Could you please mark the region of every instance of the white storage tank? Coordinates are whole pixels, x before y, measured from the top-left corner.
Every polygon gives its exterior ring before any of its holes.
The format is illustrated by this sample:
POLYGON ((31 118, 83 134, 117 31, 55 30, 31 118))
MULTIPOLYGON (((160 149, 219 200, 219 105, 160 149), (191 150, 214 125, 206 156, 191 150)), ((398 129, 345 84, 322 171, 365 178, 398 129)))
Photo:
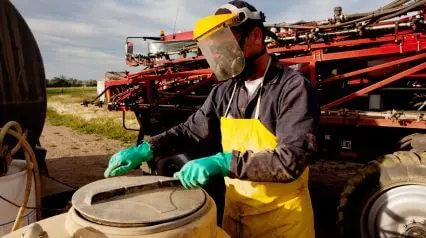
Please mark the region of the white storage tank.
MULTIPOLYGON (((105 76, 100 78, 97 81, 97 95, 100 95, 105 89, 105 84, 106 78, 105 76)), ((100 101, 105 102, 105 96, 104 94, 99 97, 99 99, 100 101)))
MULTIPOLYGON (((8 173, 4 176, 0 176, 0 195, 4 198, 16 204, 20 205, 23 203, 27 178, 26 161, 24 160, 12 160, 12 161, 8 168, 8 173)), ((11 232, 13 226, 17 215, 19 210, 19 208, 13 205, 2 199, 0 199, 0 237, 1 237, 11 232)), ((36 221, 36 211, 33 209, 26 209, 23 218, 21 222, 21 227, 27 225, 36 221)), ((35 182, 33 178, 31 189, 30 196, 26 207, 35 207, 36 202, 35 191, 35 182)))

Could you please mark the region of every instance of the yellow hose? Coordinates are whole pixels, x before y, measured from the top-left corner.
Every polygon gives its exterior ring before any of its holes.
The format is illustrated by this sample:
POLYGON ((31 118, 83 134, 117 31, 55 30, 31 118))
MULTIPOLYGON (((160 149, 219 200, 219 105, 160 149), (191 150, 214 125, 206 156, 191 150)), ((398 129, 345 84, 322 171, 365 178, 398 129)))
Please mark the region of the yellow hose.
MULTIPOLYGON (((19 210, 14 224, 12 230, 13 231, 17 230, 20 226, 30 195, 32 184, 32 179, 34 176, 35 185, 36 207, 40 207, 41 203, 41 182, 36 158, 34 152, 22 132, 22 129, 18 122, 13 121, 9 121, 0 131, 0 148, 2 148, 4 140, 6 137, 6 135, 10 135, 14 137, 18 140, 17 144, 13 148, 6 157, 7 166, 10 165, 14 155, 22 148, 24 152, 24 156, 27 164, 27 179, 25 189, 24 200, 19 210)), ((37 220, 41 220, 41 215, 40 210, 37 209, 36 212, 37 220)))

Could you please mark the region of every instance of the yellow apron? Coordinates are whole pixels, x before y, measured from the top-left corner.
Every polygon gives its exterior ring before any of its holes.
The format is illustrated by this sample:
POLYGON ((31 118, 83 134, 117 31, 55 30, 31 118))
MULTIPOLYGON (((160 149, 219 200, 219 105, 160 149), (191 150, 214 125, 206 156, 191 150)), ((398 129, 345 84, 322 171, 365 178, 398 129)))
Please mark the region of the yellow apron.
MULTIPOLYGON (((310 238, 315 236, 314 231, 314 219, 310 196, 308 189, 308 167, 298 179, 290 183, 251 182, 244 180, 225 178, 226 186, 226 195, 225 208, 223 220, 223 229, 232 237, 287 237, 310 238)), ((235 86, 224 116, 221 120, 222 146, 224 152, 230 152, 234 149, 242 152, 249 150, 256 152, 275 149, 277 142, 277 138, 258 120, 261 94, 259 95, 254 119, 238 119, 228 118, 228 112, 236 90, 235 86)))

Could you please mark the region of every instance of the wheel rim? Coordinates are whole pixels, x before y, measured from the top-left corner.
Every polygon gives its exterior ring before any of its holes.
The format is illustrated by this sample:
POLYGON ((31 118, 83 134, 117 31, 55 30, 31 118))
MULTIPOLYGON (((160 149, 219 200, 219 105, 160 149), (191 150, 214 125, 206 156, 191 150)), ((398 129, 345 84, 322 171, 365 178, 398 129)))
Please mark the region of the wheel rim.
POLYGON ((361 217, 361 230, 363 234, 363 237, 426 237, 426 185, 415 185, 411 184, 394 187, 382 192, 372 199, 366 205, 363 213, 361 217))

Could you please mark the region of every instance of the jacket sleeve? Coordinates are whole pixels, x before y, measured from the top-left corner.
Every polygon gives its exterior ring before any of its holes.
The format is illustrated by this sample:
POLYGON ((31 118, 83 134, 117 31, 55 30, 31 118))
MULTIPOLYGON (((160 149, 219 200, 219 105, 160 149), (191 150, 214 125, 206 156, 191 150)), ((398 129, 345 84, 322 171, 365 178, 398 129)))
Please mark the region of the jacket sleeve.
POLYGON ((292 73, 287 84, 284 88, 279 100, 279 109, 277 110, 276 129, 275 134, 277 138, 277 145, 275 149, 256 153, 252 151, 240 152, 234 150, 231 162, 230 177, 259 182, 290 182, 298 178, 303 172, 310 160, 316 152, 317 148, 315 135, 320 113, 316 98, 316 94, 309 81, 301 75, 297 73, 292 73))
POLYGON ((164 132, 155 136, 146 139, 152 146, 153 151, 156 158, 184 152, 189 153, 193 152, 198 153, 199 151, 208 149, 215 150, 220 149, 211 144, 221 139, 217 139, 220 134, 219 121, 216 111, 216 97, 217 86, 214 87, 201 107, 184 122, 179 124, 164 132))

